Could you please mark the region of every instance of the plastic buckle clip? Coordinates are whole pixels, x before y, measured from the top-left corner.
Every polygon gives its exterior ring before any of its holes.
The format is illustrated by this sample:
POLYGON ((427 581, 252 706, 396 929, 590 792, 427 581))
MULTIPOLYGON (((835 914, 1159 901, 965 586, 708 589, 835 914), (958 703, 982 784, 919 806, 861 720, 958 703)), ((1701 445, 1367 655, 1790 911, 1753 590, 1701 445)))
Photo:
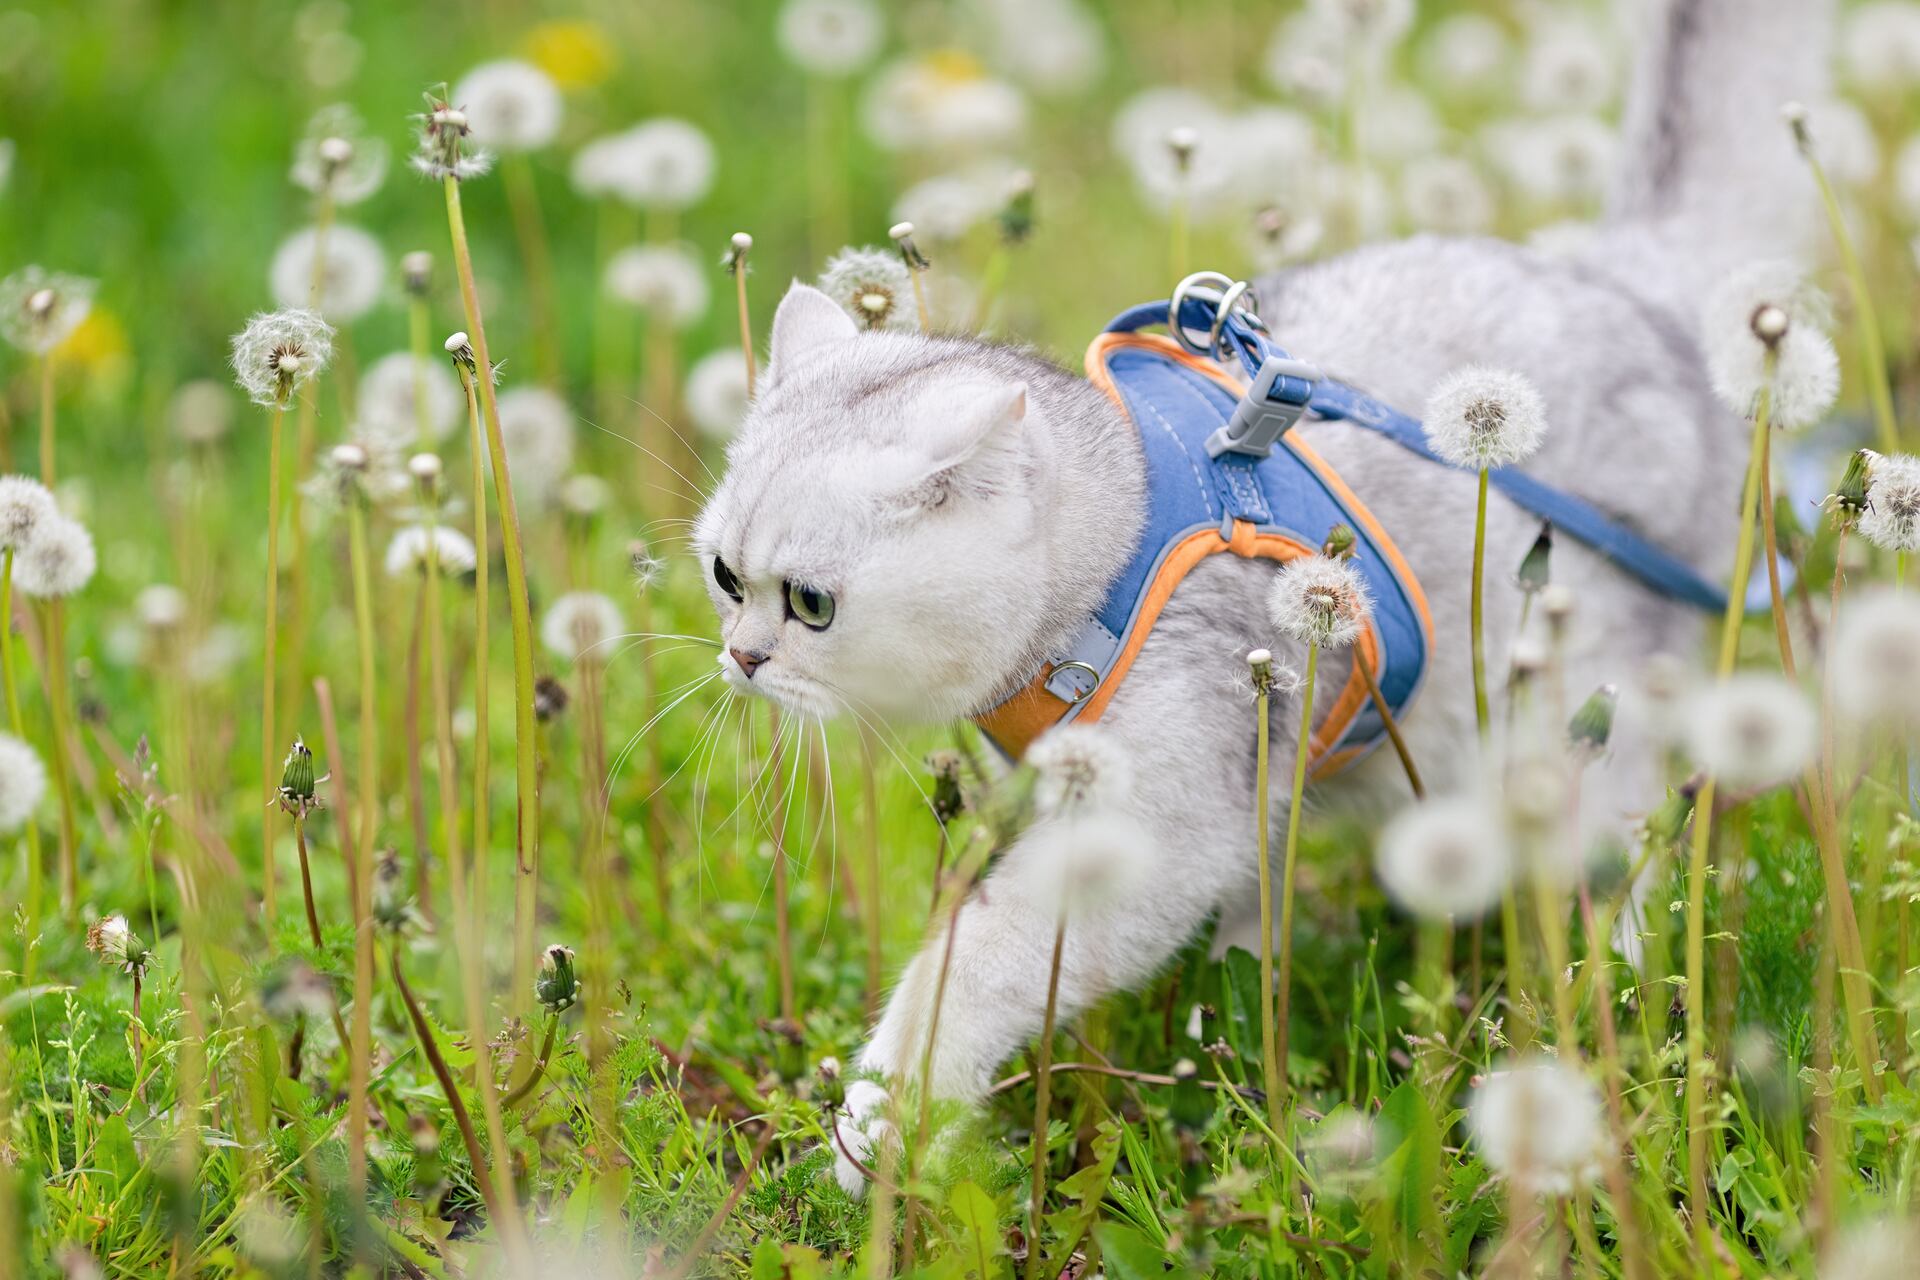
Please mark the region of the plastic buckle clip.
POLYGON ((1280 355, 1270 355, 1264 360, 1247 393, 1225 425, 1215 430, 1206 441, 1207 452, 1215 458, 1230 452, 1261 458, 1269 457, 1277 440, 1298 421, 1309 405, 1315 387, 1323 376, 1313 364, 1280 355))

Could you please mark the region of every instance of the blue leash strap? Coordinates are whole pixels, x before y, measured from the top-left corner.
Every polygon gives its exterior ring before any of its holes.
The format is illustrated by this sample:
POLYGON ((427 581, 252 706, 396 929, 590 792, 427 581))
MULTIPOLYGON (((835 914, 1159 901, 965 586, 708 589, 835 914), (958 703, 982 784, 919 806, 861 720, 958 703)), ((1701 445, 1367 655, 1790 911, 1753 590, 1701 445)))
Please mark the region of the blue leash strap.
MULTIPOLYGON (((1577 540, 1660 594, 1707 611, 1725 611, 1728 593, 1677 558, 1590 503, 1511 467, 1489 471, 1489 484, 1522 509, 1552 524, 1556 531, 1577 540)), ((1452 466, 1429 449, 1421 422, 1346 384, 1323 378, 1313 382, 1304 406, 1323 418, 1349 421, 1372 430, 1417 455, 1442 466, 1452 466)), ((1221 342, 1238 357, 1257 384, 1262 369, 1272 357, 1289 358, 1238 311, 1221 328, 1221 342)), ((1167 322, 1169 302, 1144 303, 1124 311, 1107 326, 1110 332, 1127 332, 1167 322)), ((1215 324, 1216 311, 1207 301, 1189 294, 1182 303, 1181 326, 1204 335, 1215 324)), ((1275 409, 1297 413, 1301 398, 1300 378, 1285 375, 1274 380, 1271 396, 1275 409)), ((1749 585, 1745 602, 1748 611, 1770 608, 1769 586, 1762 577, 1749 585)))

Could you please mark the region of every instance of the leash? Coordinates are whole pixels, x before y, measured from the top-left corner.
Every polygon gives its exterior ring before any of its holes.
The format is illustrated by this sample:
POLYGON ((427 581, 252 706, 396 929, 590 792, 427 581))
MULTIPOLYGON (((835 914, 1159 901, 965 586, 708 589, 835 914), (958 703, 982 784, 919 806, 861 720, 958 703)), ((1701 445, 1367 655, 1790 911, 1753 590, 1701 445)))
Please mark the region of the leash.
MULTIPOLYGON (((1249 388, 1230 419, 1207 440, 1207 451, 1216 458, 1228 452, 1264 459, 1304 414, 1354 423, 1439 466, 1462 471, 1430 451, 1420 421, 1351 386, 1324 376, 1314 365, 1291 356, 1273 342, 1256 311, 1248 283, 1213 272, 1199 272, 1180 281, 1171 300, 1144 303, 1124 311, 1106 326, 1109 332, 1130 332, 1161 324, 1188 351, 1228 363, 1236 358, 1248 375, 1249 388)), ((1703 610, 1725 611, 1728 592, 1592 503, 1509 466, 1490 470, 1489 484, 1522 509, 1552 525, 1556 533, 1576 539, 1655 592, 1703 610)), ((1748 610, 1771 607, 1767 599, 1756 605, 1753 585, 1745 595, 1748 610)))

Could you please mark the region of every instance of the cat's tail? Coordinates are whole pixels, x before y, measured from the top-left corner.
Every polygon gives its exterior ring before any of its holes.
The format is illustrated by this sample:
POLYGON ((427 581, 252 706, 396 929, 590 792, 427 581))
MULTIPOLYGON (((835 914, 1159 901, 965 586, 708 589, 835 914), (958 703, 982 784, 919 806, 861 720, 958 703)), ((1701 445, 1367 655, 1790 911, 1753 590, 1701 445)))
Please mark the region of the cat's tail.
POLYGON ((1816 102, 1828 92, 1829 54, 1835 7, 1832 0, 1639 0, 1634 42, 1638 57, 1626 115, 1622 165, 1610 199, 1609 220, 1617 226, 1652 232, 1693 279, 1674 283, 1690 289, 1754 258, 1801 253, 1818 227, 1819 205, 1805 162, 1798 154, 1780 109, 1788 102, 1816 102))

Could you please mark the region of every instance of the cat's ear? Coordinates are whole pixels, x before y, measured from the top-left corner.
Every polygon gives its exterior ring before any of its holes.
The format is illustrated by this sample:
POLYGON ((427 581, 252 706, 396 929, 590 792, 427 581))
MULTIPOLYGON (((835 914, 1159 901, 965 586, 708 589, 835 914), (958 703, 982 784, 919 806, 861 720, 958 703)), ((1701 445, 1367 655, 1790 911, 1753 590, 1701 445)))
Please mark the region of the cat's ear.
POLYGON ((928 415, 928 424, 919 440, 927 462, 919 480, 904 494, 908 508, 937 507, 957 493, 986 498, 1017 485, 1025 456, 1019 445, 1027 415, 1027 386, 1022 382, 974 381, 942 389, 939 415, 928 415))
POLYGON ((808 351, 857 337, 858 330, 852 318, 824 292, 796 280, 790 286, 777 309, 772 326, 768 375, 769 382, 776 381, 794 361, 808 351))

